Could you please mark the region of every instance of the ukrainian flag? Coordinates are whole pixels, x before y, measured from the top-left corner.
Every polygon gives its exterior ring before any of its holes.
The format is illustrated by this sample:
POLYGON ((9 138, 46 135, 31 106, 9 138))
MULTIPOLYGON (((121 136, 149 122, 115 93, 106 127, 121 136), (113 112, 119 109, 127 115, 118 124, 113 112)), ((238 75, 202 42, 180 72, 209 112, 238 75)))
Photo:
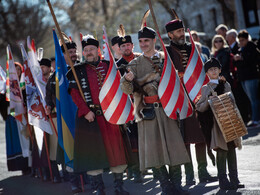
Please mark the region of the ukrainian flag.
POLYGON ((55 47, 56 71, 56 101, 57 117, 58 137, 58 141, 59 145, 63 148, 64 152, 65 164, 73 168, 73 162, 74 144, 75 126, 76 106, 72 100, 71 96, 68 93, 68 87, 69 83, 66 77, 67 70, 67 66, 56 34, 55 30, 53 30, 53 35, 55 47))

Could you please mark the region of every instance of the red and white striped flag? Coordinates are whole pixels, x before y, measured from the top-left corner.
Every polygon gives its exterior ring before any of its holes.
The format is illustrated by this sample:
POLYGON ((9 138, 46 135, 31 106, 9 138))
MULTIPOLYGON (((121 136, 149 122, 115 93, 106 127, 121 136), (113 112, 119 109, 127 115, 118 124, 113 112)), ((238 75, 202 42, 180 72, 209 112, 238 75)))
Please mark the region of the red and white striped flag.
MULTIPOLYGON (((104 115, 107 121, 113 124, 124 124, 128 122, 129 121, 134 119, 133 110, 133 106, 130 98, 127 94, 123 93, 120 87, 120 79, 121 77, 116 65, 115 61, 110 50, 107 41, 106 43, 106 47, 108 51, 109 55, 109 60, 110 62, 109 69, 99 95, 99 98, 104 115)), ((103 27, 104 33, 105 38, 106 34, 105 30, 103 27)), ((106 38, 104 39, 107 40, 106 38)))
POLYGON ((209 82, 209 78, 208 77, 205 73, 204 66, 203 68, 203 63, 196 47, 190 32, 188 28, 188 31, 190 36, 190 40, 192 45, 192 49, 190 57, 183 77, 184 84, 191 100, 194 101, 195 101, 197 96, 200 95, 200 92, 203 85, 209 82))
POLYGON ((192 115, 193 111, 193 109, 189 99, 180 80, 172 62, 168 53, 164 45, 161 37, 158 31, 157 33, 158 35, 163 47, 163 49, 165 56, 164 65, 162 73, 160 82, 158 88, 158 95, 160 99, 163 108, 165 112, 168 117, 173 119, 177 119, 177 112, 179 113, 179 117, 180 119, 184 119, 192 115))

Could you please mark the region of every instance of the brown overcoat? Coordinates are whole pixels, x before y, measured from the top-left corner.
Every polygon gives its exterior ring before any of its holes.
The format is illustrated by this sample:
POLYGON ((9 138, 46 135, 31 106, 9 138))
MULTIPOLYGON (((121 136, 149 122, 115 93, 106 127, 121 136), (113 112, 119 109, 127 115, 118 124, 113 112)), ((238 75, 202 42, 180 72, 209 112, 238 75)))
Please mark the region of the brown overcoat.
MULTIPOLYGON (((171 119, 167 117, 162 107, 158 107, 160 108, 155 108, 155 118, 151 120, 142 120, 138 122, 139 148, 140 170, 144 170, 153 167, 159 167, 163 165, 168 165, 172 166, 186 163, 190 161, 189 157, 187 152, 179 129, 176 121, 171 119)), ((154 72, 154 68, 149 60, 148 60, 142 55, 141 55, 130 62, 130 68, 134 75, 134 80, 140 79, 146 76, 149 72, 154 72)), ((133 82, 127 82, 124 77, 121 80, 121 87, 123 91, 127 94, 132 94, 134 90, 133 82)), ((161 52, 159 56, 161 60, 163 58, 163 54, 161 52)))

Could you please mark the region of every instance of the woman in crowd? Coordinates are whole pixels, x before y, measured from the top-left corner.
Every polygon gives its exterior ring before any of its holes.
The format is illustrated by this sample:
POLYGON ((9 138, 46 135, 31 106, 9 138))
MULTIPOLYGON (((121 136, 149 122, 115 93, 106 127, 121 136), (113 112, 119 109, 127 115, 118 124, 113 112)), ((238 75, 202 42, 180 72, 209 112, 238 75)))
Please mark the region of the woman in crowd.
POLYGON ((212 40, 212 49, 211 47, 212 56, 216 58, 220 63, 222 66, 221 75, 225 77, 227 81, 231 84, 231 88, 233 82, 232 78, 230 74, 230 50, 226 42, 226 41, 222 35, 215 35, 212 40))

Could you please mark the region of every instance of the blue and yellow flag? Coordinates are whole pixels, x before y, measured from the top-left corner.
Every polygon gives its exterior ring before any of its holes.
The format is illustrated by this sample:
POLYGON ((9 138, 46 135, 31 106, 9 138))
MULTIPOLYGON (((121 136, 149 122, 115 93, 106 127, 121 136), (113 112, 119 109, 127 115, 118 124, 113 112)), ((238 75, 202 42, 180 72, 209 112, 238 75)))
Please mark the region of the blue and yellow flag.
POLYGON ((73 168, 73 160, 74 146, 75 124, 76 106, 72 100, 71 96, 68 93, 68 87, 69 83, 66 77, 67 70, 67 66, 56 34, 55 30, 53 30, 54 43, 55 45, 56 73, 55 77, 56 83, 56 102, 57 116, 58 138, 58 143, 64 149, 65 164, 73 168))

